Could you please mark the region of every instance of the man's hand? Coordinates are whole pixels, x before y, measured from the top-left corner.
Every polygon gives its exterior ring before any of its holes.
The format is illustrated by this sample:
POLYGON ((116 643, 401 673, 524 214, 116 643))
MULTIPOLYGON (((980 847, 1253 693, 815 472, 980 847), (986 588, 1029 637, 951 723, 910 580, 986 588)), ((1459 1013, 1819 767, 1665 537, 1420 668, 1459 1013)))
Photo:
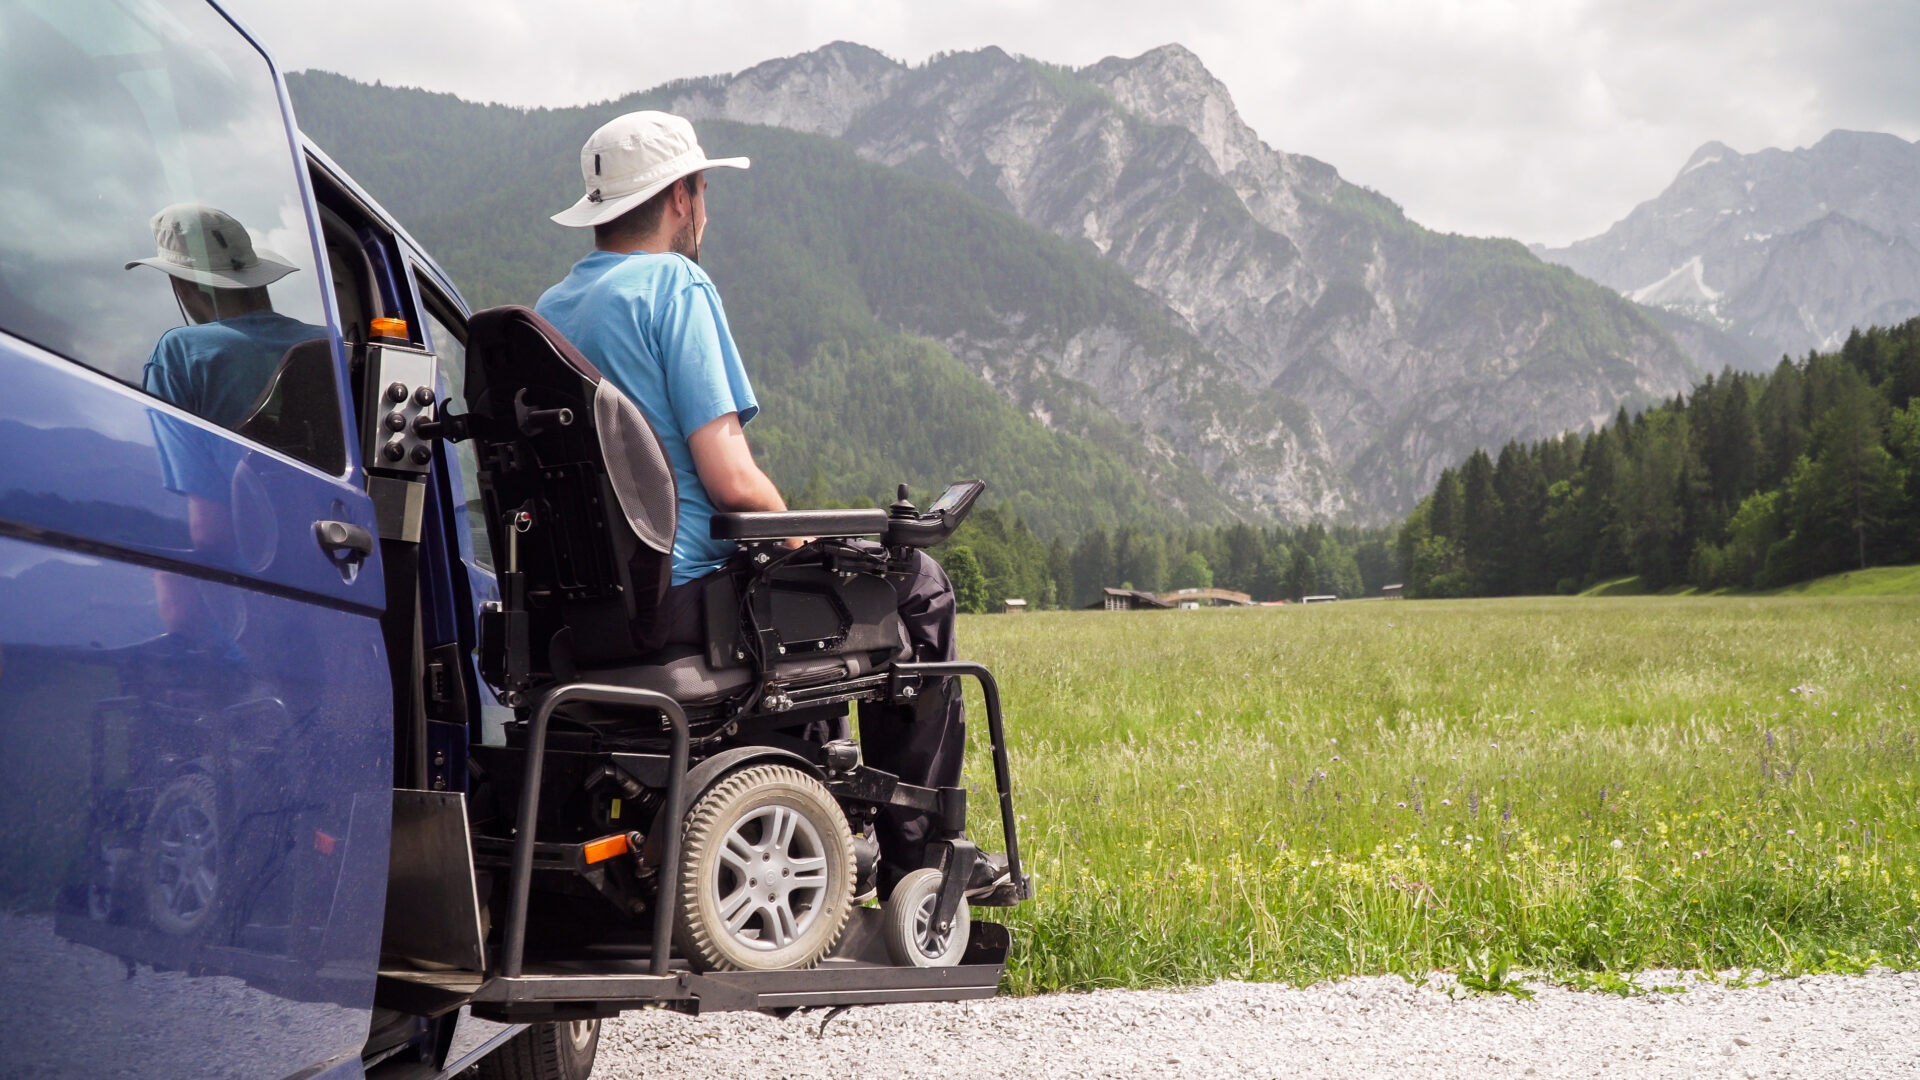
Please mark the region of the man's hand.
POLYGON ((687 439, 700 480, 718 510, 729 512, 785 511, 787 507, 777 488, 755 462, 736 413, 728 413, 697 429, 687 439))

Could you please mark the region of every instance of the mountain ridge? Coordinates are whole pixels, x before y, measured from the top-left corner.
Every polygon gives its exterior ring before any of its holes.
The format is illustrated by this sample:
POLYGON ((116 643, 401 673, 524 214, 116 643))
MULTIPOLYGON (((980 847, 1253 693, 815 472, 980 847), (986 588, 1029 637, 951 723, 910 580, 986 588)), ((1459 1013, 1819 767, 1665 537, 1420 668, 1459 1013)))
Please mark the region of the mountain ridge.
POLYGON ((1740 341, 1753 369, 1771 365, 1781 355, 1835 348, 1856 327, 1894 324, 1920 311, 1920 145, 1889 134, 1835 129, 1808 147, 1786 150, 1768 147, 1745 155, 1716 140, 1696 148, 1663 191, 1640 204, 1603 233, 1560 248, 1534 247, 1540 257, 1560 263, 1638 300, 1693 318, 1740 341))
MULTIPOLYGON (((1445 466, 1470 448, 1591 425, 1620 407, 1669 396, 1690 386, 1696 371, 1658 323, 1611 293, 1544 266, 1517 243, 1434 234, 1409 221, 1392 200, 1346 182, 1326 163, 1272 149, 1240 118, 1228 92, 1191 51, 1177 44, 1072 70, 990 49, 940 55, 914 68, 842 42, 657 94, 655 99, 692 117, 774 122, 793 113, 787 101, 808 100, 810 129, 851 143, 863 157, 957 186, 1068 239, 1083 241, 1126 270, 1194 329, 1247 393, 1277 393, 1307 405, 1353 495, 1321 516, 1380 520, 1403 511, 1445 466)), ((1257 487, 1259 480, 1222 453, 1235 492, 1257 487)), ((1169 431, 1180 448, 1203 458, 1210 452, 1169 431)), ((1238 433, 1222 428, 1209 435, 1226 446, 1238 433)))

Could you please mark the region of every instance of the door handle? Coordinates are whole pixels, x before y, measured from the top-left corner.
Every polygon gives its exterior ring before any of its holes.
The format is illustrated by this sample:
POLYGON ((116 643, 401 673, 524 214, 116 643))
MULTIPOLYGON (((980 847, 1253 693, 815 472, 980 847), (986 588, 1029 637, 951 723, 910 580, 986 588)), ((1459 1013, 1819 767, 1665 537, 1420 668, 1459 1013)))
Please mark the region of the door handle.
POLYGON ((351 559, 369 557, 374 549, 374 541, 370 532, 363 527, 346 522, 334 520, 315 521, 314 528, 316 537, 321 546, 331 554, 339 554, 351 559))

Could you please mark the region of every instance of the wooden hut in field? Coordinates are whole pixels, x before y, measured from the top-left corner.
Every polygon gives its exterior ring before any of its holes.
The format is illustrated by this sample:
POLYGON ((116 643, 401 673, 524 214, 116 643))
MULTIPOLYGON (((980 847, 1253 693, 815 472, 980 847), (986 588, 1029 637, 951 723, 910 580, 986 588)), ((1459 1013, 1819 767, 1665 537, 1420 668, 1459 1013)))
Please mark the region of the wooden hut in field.
POLYGON ((1090 610, 1122 611, 1172 608, 1173 604, 1164 602, 1154 594, 1137 590, 1107 587, 1102 590, 1102 597, 1086 607, 1090 610))
POLYGON ((1009 598, 1004 601, 1003 608, 1003 614, 1016 614, 1023 613, 1028 610, 1028 602, 1020 598, 1009 598))

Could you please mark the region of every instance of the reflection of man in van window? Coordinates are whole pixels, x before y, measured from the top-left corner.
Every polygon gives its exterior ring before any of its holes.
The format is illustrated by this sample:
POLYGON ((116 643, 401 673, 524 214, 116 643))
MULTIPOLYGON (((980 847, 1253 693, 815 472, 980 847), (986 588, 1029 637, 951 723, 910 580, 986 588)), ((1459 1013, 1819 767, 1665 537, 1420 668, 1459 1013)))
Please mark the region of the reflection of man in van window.
MULTIPOLYGON (((125 265, 153 267, 166 273, 186 324, 166 332, 155 345, 142 375, 146 391, 223 427, 236 428, 252 413, 278 365, 296 343, 326 336, 328 330, 273 312, 267 286, 298 269, 272 253, 256 249, 246 229, 231 215, 204 205, 183 202, 163 209, 150 220, 158 254, 125 265)), ((157 411, 152 417, 165 487, 188 497, 188 522, 193 551, 215 563, 244 561, 234 536, 232 505, 246 447, 230 438, 157 411)), ((233 655, 232 620, 213 610, 193 580, 164 572, 155 577, 161 616, 168 629, 214 645, 233 655)))
POLYGON ((249 415, 280 361, 294 344, 327 335, 327 330, 274 312, 266 286, 298 270, 271 252, 256 249, 247 230, 233 217, 215 208, 184 202, 162 210, 150 221, 158 250, 156 256, 127 263, 128 269, 145 264, 166 273, 187 324, 167 332, 157 341, 142 377, 146 391, 224 427, 234 428, 249 415))

